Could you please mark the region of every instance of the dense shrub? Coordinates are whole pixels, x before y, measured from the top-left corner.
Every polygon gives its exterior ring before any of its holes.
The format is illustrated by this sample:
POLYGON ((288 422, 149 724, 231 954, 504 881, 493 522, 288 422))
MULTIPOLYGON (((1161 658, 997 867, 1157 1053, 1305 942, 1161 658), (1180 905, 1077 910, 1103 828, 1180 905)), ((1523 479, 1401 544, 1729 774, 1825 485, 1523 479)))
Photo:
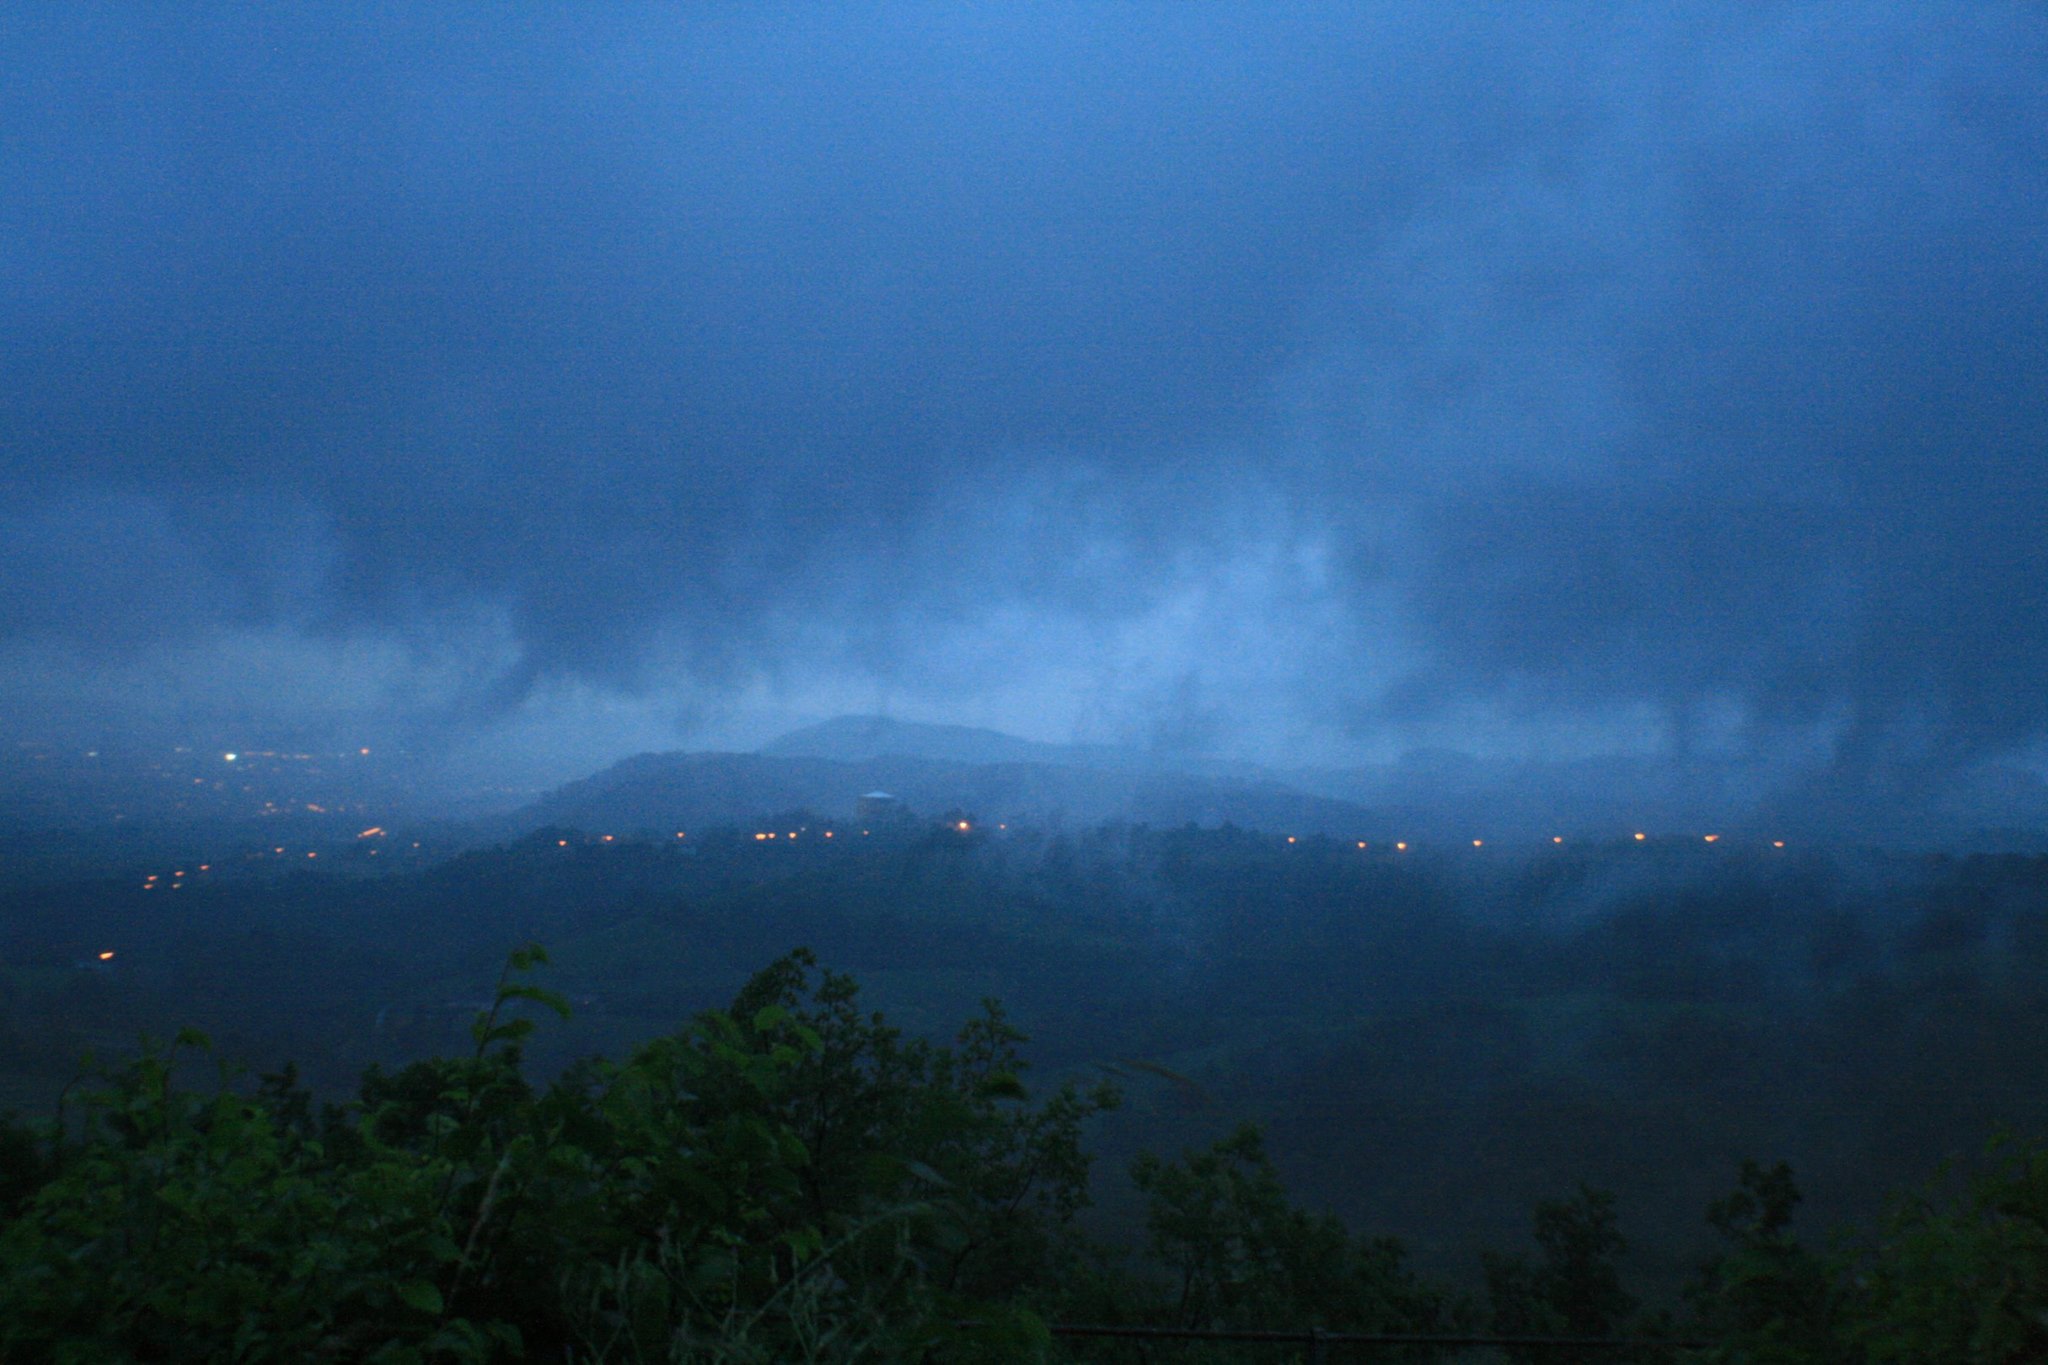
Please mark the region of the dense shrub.
MULTIPOLYGON (((1675 1337, 1711 1340, 1690 1358, 1761 1365, 2048 1360, 2048 1147, 2005 1141, 1980 1173, 1902 1199, 1874 1238, 1825 1255, 1805 1250, 1790 1232, 1798 1193, 1788 1168, 1744 1164, 1738 1189, 1709 1210, 1726 1248, 1693 1284, 1690 1323, 1641 1310, 1615 1269, 1623 1245, 1613 1198, 1590 1188, 1536 1208, 1534 1256, 1486 1254, 1482 1302, 1425 1282, 1393 1238, 1365 1239, 1290 1200, 1255 1127, 1173 1160, 1141 1156, 1130 1175, 1146 1202, 1144 1255, 1132 1264, 1077 1234, 1090 1183, 1083 1127, 1117 1095, 1066 1084, 1034 1104, 1023 1085, 1022 1036, 992 1001, 945 1047, 906 1037, 860 1005, 855 984, 795 952, 755 975, 727 1010, 708 1012, 617 1062, 591 1058, 539 1089, 521 1071, 533 1014, 567 1007, 525 976, 545 959, 533 948, 514 953, 466 1053, 365 1074, 355 1101, 318 1107, 290 1069, 247 1086, 222 1065, 206 1085, 188 1083, 211 1051, 195 1033, 108 1069, 45 1130, 0 1123, 0 1361, 1017 1361, 1055 1356, 1054 1320, 1175 1328, 1660 1338, 1616 1360, 1678 1361, 1675 1337)), ((1228 1347, 1156 1342, 1141 1349, 1147 1361, 1231 1359, 1228 1347)), ((1116 1343, 1097 1343, 1090 1359, 1128 1358, 1116 1343)), ((1510 1358, 1555 1359, 1530 1345, 1510 1358)))

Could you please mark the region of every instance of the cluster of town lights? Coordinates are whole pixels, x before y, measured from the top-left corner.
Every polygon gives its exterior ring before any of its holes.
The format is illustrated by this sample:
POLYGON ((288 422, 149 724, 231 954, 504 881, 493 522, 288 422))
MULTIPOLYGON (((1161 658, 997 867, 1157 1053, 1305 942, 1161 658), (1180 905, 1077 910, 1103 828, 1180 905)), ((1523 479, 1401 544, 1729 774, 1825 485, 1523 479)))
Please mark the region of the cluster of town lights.
MULTIPOLYGON (((752 834, 753 841, 762 842, 778 840, 797 840, 807 831, 801 829, 785 831, 757 831, 752 834)), ((974 826, 970 821, 963 819, 951 823, 950 828, 963 833, 970 832, 974 826)), ((836 837, 836 830, 828 829, 817 832, 818 836, 828 840, 836 837)), ((613 834, 598 835, 599 842, 611 843, 616 841, 617 836, 613 834)), ((384 833, 379 829, 365 832, 359 838, 384 833)), ((564 837, 557 840, 558 847, 567 847, 570 841, 564 837)), ((686 838, 686 832, 678 831, 674 837, 680 840, 686 838)), ((863 828, 860 835, 867 836, 872 832, 863 828)), ((1001 824, 998 828, 1007 830, 1007 824, 1001 824)))
MULTIPOLYGON (((1719 842, 1723 837, 1718 832, 1701 835, 1703 842, 1711 844, 1719 842)), ((1786 841, 1782 839, 1772 839, 1769 845, 1776 850, 1786 848, 1786 841)), ((1409 844, 1405 841, 1396 841, 1393 846, 1397 852, 1408 852, 1409 844)), ((1632 837, 1634 842, 1647 842, 1649 835, 1645 832, 1635 832, 1632 837)), ((1565 836, 1553 835, 1549 841, 1554 845, 1563 845, 1566 841, 1565 836)), ((1470 841, 1473 848, 1485 847, 1485 839, 1475 838, 1470 841)), ((1360 850, 1370 849, 1369 841, 1357 840, 1356 847, 1360 850)), ((1299 840, 1298 836, 1290 835, 1286 837, 1286 844, 1295 845, 1299 840)))
MULTIPOLYGON (((751 837, 757 842, 798 839, 805 831, 800 829, 787 831, 755 831, 751 837)), ((973 827, 970 821, 962 819, 951 823, 948 827, 963 833, 971 831, 973 827)), ((1721 841, 1723 836, 1717 832, 1701 835, 1703 842, 1711 844, 1721 841)), ((1406 841, 1395 841, 1392 846, 1396 852, 1409 852, 1410 844, 1406 841)), ((1650 836, 1639 830, 1631 835, 1634 842, 1647 842, 1650 836)), ((382 835, 382 828, 372 828, 357 837, 365 838, 382 835)), ((1555 846, 1565 845, 1567 837, 1553 834, 1549 842, 1555 846)), ((1786 848, 1786 840, 1773 838, 1769 845, 1776 850, 1786 848)), ((1356 840, 1356 849, 1363 851, 1371 849, 1370 840, 1356 840)), ((617 837, 612 834, 597 836, 601 843, 614 843, 617 837)), ((1289 835, 1284 838, 1288 845, 1298 845, 1301 836, 1289 835)), ((820 838, 829 839, 835 838, 835 830, 818 831, 820 838)), ((1485 839, 1475 838, 1470 841, 1473 848, 1486 847, 1485 839)), ((569 839, 557 839, 558 847, 568 847, 569 839)), ((679 830, 674 837, 680 840, 687 836, 679 830)), ((860 833, 867 836, 871 831, 863 829, 860 833)), ((1007 824, 1001 824, 998 829, 1007 829, 1007 824)), ((284 849, 280 848, 274 852, 283 853, 284 849)))
MULTIPOLYGON (((310 761, 316 756, 305 753, 284 753, 276 751, 261 751, 254 753, 255 757, 282 759, 292 761, 310 761)), ((238 761, 243 755, 237 751, 227 751, 222 754, 223 761, 231 763, 238 761)), ((357 756, 368 756, 371 751, 369 747, 359 747, 356 751, 357 756)), ((97 757, 98 750, 88 751, 88 757, 97 757)), ((188 752, 181 747, 177 752, 188 752)))
MULTIPOLYGON (((147 890, 160 889, 165 886, 175 889, 181 888, 187 876, 186 870, 179 869, 168 875, 170 879, 166 881, 163 874, 148 874, 141 888, 147 890)), ((196 869, 201 873, 209 872, 212 864, 199 864, 196 869)))

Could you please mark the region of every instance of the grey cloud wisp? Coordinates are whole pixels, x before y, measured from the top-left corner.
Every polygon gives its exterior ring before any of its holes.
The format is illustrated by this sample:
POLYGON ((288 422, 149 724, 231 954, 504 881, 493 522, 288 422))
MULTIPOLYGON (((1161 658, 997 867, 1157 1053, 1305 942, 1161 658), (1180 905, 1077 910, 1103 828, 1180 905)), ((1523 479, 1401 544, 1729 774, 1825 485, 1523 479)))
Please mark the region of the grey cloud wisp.
POLYGON ((424 744, 525 746, 567 775, 634 747, 759 739, 776 725, 853 709, 1296 765, 1357 763, 1433 748, 1522 763, 1614 754, 1741 773, 1764 805, 1921 802, 1948 774, 1988 763, 2043 765, 2048 707, 2048 16, 2036 5, 764 8, 508 17, 429 7, 178 14, 118 7, 9 12, 0 150, 0 698, 19 735, 378 731, 424 744))

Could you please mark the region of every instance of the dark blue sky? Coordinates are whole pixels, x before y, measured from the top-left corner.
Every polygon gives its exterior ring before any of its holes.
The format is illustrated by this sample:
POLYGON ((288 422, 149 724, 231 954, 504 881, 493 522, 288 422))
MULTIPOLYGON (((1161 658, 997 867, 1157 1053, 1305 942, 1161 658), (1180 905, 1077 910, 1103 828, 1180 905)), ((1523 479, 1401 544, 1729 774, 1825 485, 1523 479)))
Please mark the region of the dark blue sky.
POLYGON ((299 7, 8 6, 0 23, 0 473, 0 713, 16 736, 394 739, 566 776, 637 748, 745 743, 847 709, 1300 764, 1351 762, 1440 747, 1492 758, 1643 754, 1886 799, 1958 766, 2045 756, 2048 671, 2048 12, 2036 4, 1567 4, 759 6, 533 11, 411 5, 299 7))

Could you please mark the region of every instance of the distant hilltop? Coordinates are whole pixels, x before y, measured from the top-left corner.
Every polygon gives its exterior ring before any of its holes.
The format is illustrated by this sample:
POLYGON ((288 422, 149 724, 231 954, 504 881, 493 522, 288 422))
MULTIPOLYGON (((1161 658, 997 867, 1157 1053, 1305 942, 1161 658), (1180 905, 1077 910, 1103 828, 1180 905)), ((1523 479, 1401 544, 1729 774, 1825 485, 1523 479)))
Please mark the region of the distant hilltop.
POLYGON ((919 725, 871 716, 847 716, 793 732, 753 753, 653 753, 634 756, 586 779, 567 784, 509 818, 519 828, 558 825, 619 832, 733 825, 802 809, 835 819, 850 817, 863 794, 889 791, 920 817, 958 809, 985 821, 1073 827, 1120 821, 1161 826, 1233 824, 1279 832, 1365 838, 1380 834, 1384 819, 1361 804, 1304 792, 1277 781, 1171 770, 1134 753, 1104 747, 1052 745, 971 727, 919 725))

